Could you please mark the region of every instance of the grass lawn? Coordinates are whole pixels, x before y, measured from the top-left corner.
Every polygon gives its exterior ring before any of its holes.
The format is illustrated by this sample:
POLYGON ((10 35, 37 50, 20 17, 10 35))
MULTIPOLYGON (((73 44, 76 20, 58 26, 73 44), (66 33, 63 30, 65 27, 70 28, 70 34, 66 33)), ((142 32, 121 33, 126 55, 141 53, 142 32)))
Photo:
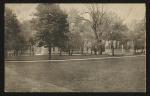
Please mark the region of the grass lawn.
POLYGON ((41 63, 37 62, 27 63, 16 63, 10 62, 5 63, 5 90, 8 91, 19 91, 24 92, 28 91, 41 92, 69 92, 73 91, 78 92, 114 92, 144 92, 146 91, 145 86, 146 88, 146 65, 145 56, 139 56, 137 57, 129 57, 117 58, 102 60, 73 61, 57 62, 45 62, 41 63))

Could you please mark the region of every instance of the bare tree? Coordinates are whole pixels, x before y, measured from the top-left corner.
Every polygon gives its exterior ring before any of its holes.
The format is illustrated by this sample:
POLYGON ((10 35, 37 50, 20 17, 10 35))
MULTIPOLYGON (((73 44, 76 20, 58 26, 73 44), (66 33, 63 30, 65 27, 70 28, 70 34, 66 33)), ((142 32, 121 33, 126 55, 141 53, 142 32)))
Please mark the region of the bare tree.
POLYGON ((103 24, 103 20, 105 13, 103 9, 103 4, 101 9, 97 4, 92 4, 88 6, 88 10, 87 14, 88 12, 91 18, 91 28, 92 28, 96 38, 97 44, 97 49, 98 49, 100 56, 102 53, 102 38, 103 32, 102 28, 103 24))
MULTIPOLYGON (((91 28, 94 33, 96 42, 95 42, 93 46, 92 44, 92 49, 95 53, 96 54, 98 50, 99 55, 100 54, 101 55, 103 51, 104 46, 102 42, 103 39, 105 39, 107 33, 109 33, 110 33, 111 29, 110 27, 112 23, 112 19, 113 20, 109 15, 109 14, 106 13, 103 8, 103 4, 101 7, 97 4, 92 4, 88 6, 87 7, 88 11, 84 12, 87 13, 90 15, 90 21, 89 19, 85 19, 84 17, 79 16, 77 19, 86 21, 87 22, 90 24, 91 28)), ((107 34, 109 35, 111 34, 107 34)))
POLYGON ((102 4, 101 8, 100 6, 96 4, 92 4, 88 6, 88 12, 91 18, 91 28, 92 28, 96 38, 97 43, 96 41, 94 48, 95 46, 95 51, 96 49, 99 53, 101 55, 103 51, 103 44, 102 40, 111 40, 111 43, 112 55, 114 55, 114 48, 113 41, 116 40, 117 40, 123 37, 122 31, 123 32, 127 29, 125 25, 123 25, 119 17, 113 13, 109 12, 108 14, 104 9, 102 4))
POLYGON ((69 55, 71 53, 72 56, 74 50, 78 50, 79 51, 80 49, 81 53, 82 54, 83 54, 84 48, 84 39, 82 35, 82 34, 85 29, 83 27, 83 23, 82 19, 79 18, 81 18, 79 14, 80 12, 77 10, 72 8, 68 14, 69 14, 68 18, 69 24, 70 25, 69 28, 71 33, 70 36, 71 37, 69 43, 70 41, 70 47, 68 47, 72 49, 68 49, 72 51, 70 52, 69 50, 69 55))

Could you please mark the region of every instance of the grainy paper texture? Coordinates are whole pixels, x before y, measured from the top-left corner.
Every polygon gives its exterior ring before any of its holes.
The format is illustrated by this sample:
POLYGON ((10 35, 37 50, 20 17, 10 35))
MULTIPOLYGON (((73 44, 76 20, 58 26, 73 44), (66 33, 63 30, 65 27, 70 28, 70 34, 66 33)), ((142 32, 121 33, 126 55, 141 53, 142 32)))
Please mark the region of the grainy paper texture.
POLYGON ((52 4, 48 3, 42 4, 25 4, 21 3, 13 4, 5 4, 5 91, 8 92, 145 92, 146 90, 146 27, 145 4, 121 4, 101 3, 93 4, 80 3, 64 4, 52 4))

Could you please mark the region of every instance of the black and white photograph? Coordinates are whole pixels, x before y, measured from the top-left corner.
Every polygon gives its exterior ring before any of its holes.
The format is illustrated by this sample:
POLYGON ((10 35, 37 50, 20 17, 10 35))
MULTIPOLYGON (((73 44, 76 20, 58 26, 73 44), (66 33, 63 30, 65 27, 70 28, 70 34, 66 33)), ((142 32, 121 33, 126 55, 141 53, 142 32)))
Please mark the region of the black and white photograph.
POLYGON ((4 45, 5 81, 5 92, 146 92, 146 7, 145 3, 6 3, 4 13, 4 45))

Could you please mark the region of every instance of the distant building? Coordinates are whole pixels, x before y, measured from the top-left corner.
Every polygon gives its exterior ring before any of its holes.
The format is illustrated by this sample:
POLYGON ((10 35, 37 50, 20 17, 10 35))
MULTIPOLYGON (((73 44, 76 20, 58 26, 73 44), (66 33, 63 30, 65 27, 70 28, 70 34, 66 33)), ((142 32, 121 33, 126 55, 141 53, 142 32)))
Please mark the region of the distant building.
MULTIPOLYGON (((133 54, 134 48, 133 43, 132 41, 128 41, 126 46, 128 46, 128 48, 124 48, 126 47, 124 46, 119 42, 121 41, 115 41, 114 39, 113 44, 113 45, 115 49, 115 54, 133 54)), ((35 47, 34 51, 35 49, 35 55, 47 55, 48 53, 48 48, 40 47, 35 47)), ((91 50, 92 42, 88 42, 88 41, 89 40, 85 41, 85 43, 83 51, 84 54, 91 54, 91 50)), ((103 41, 105 50, 103 53, 104 54, 111 54, 111 41, 103 41)), ((51 50, 52 54, 55 55, 59 54, 60 51, 58 47, 53 47, 51 50)), ((79 54, 81 53, 81 49, 80 48, 75 50, 74 51, 75 54, 79 54)), ((65 51, 64 53, 66 53, 65 51)))
MULTIPOLYGON (((30 56, 37 55, 48 55, 48 48, 42 47, 33 46, 30 44, 26 44, 28 45, 25 45, 23 52, 19 51, 19 54, 26 56, 32 55, 30 56)), ((114 39, 113 44, 113 45, 115 49, 115 54, 134 54, 134 45, 133 41, 129 41, 125 44, 127 45, 125 46, 120 43, 120 41, 115 41, 114 39)), ((90 54, 94 52, 95 51, 91 50, 93 42, 86 40, 85 41, 83 51, 81 48, 74 49, 74 54, 79 54, 83 53, 80 51, 82 50, 84 55, 85 53, 86 55, 90 54)), ((104 50, 103 54, 111 54, 111 41, 104 41, 103 39, 104 46, 104 50)), ((59 55, 60 51, 58 47, 52 47, 51 50, 52 55, 59 55)), ((14 52, 14 50, 10 50, 8 53, 9 56, 13 56, 14 52)), ((68 52, 62 52, 62 54, 68 54, 68 52)))

